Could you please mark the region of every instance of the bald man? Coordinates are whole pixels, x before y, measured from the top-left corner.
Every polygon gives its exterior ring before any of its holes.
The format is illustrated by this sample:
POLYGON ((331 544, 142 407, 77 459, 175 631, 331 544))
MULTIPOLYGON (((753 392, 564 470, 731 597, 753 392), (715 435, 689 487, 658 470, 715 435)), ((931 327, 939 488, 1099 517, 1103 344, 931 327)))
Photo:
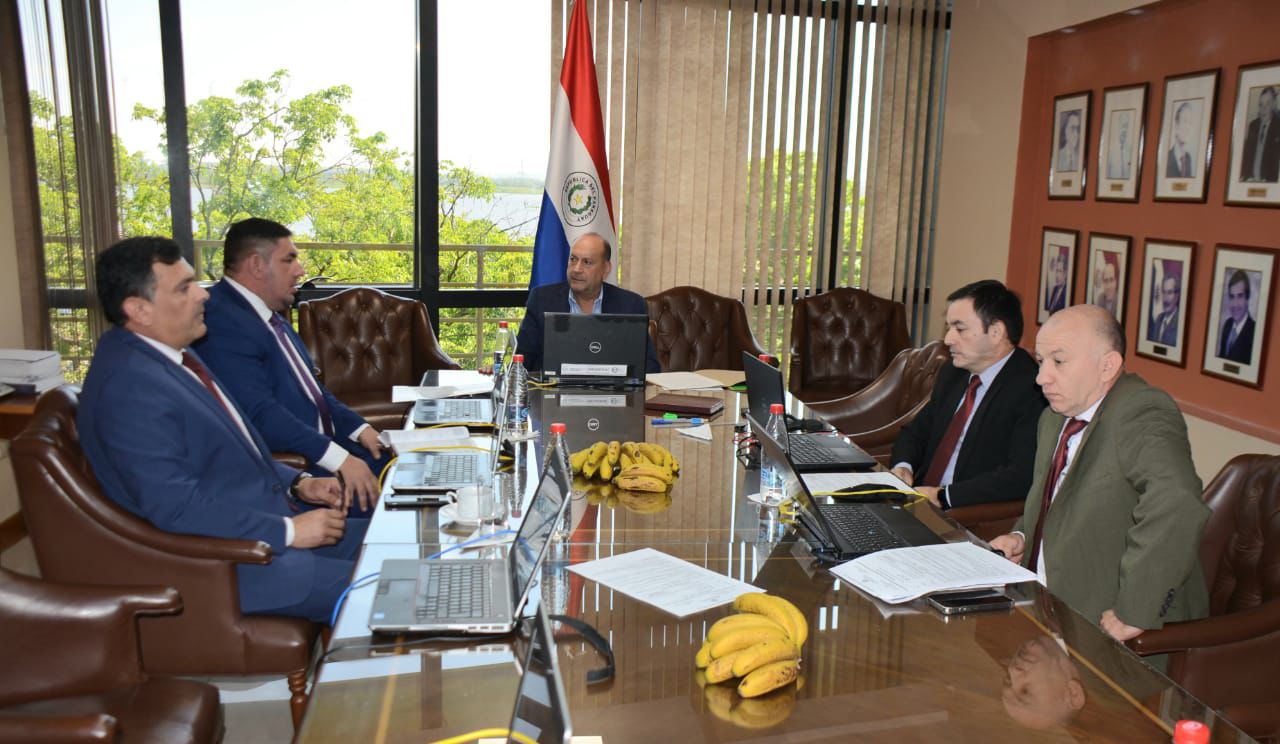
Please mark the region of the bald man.
POLYGON ((1037 573, 1051 592, 1121 642, 1171 621, 1194 619, 1208 614, 1208 596, 1198 556, 1201 538, 1210 510, 1201 500, 1202 485, 1194 470, 1184 419, 1171 397, 1124 370, 1124 333, 1112 314, 1095 305, 1070 306, 1049 318, 1036 337, 1037 380, 1049 404, 1039 421, 1034 474, 1023 515, 1012 533, 995 538, 990 544, 1037 573))

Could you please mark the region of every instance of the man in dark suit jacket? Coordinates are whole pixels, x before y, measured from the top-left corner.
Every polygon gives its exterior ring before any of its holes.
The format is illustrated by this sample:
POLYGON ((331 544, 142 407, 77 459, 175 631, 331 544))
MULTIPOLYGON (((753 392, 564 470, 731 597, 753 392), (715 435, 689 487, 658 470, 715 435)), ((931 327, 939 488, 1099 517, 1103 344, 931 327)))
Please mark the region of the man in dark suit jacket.
POLYGON ((1242 270, 1237 269, 1229 276, 1227 290, 1227 302, 1229 317, 1224 321, 1218 340, 1217 357, 1244 364, 1252 364, 1252 357, 1255 322, 1248 309, 1251 287, 1248 275, 1242 270))
POLYGON ((241 610, 245 612, 295 615, 326 623, 342 591, 348 583, 368 520, 344 518, 349 503, 334 478, 312 478, 272 460, 264 441, 220 382, 187 346, 205 332, 203 309, 207 297, 174 240, 149 237, 124 240, 101 254, 97 261, 97 289, 107 318, 116 326, 101 336, 84 385, 77 421, 83 449, 107 497, 166 532, 266 542, 273 549, 270 564, 237 566, 241 610), (302 510, 300 501, 321 507, 302 510))
POLYGON ((891 454, 895 474, 943 507, 1024 499, 1031 479, 1036 421, 1046 404, 1035 382, 1036 365, 1027 352, 1017 347, 1022 331, 1022 313, 1019 298, 998 281, 984 280, 962 287, 948 296, 946 341, 953 362, 941 369, 929 401, 916 418, 902 429, 891 454), (980 380, 966 412, 967 393, 972 378, 980 380), (954 426, 955 437, 947 437, 954 426))
POLYGON ((1180 281, 1177 276, 1169 274, 1161 281, 1161 302, 1162 312, 1150 318, 1147 331, 1147 339, 1152 342, 1174 347, 1177 343, 1179 306, 1180 302, 1180 281))
POLYGON ((1191 102, 1183 101, 1178 104, 1175 110, 1172 132, 1172 143, 1167 151, 1165 178, 1195 178, 1195 160, 1191 153, 1193 135, 1192 108, 1191 102))
POLYGON ((1265 86, 1259 95, 1257 116, 1249 122, 1243 143, 1240 179, 1246 181, 1276 183, 1280 178, 1280 115, 1276 110, 1276 92, 1273 86, 1265 86))
POLYGON ((255 425, 273 452, 296 452, 306 458, 315 474, 336 473, 356 497, 361 509, 367 511, 378 496, 378 476, 391 458, 378 439, 379 432, 367 424, 362 417, 340 401, 315 377, 315 365, 302 341, 285 318, 304 272, 289 230, 277 222, 252 217, 231 225, 224 243, 224 279, 212 287, 206 310, 207 335, 194 345, 255 425))
MULTIPOLYGON (((647 314, 647 305, 640 295, 604 282, 612 269, 611 259, 612 247, 604 237, 595 233, 588 233, 579 237, 572 245, 566 273, 567 282, 541 286, 530 291, 525 313, 517 337, 517 353, 523 354, 525 367, 530 370, 542 370, 545 312, 595 314, 593 313, 647 314)), ((657 372, 661 369, 651 337, 646 336, 646 372, 657 372)))
POLYGON ((990 545, 1039 574, 1050 591, 1121 642, 1171 621, 1195 619, 1208 614, 1208 595, 1198 553, 1210 509, 1201 501, 1202 485, 1194 469, 1184 420, 1170 396, 1123 371, 1124 333, 1114 316, 1095 306, 1082 304, 1057 313, 1039 330, 1035 352, 1041 363, 1038 380, 1050 405, 1039 420, 1034 474, 1023 515, 1011 533, 993 539, 990 545))

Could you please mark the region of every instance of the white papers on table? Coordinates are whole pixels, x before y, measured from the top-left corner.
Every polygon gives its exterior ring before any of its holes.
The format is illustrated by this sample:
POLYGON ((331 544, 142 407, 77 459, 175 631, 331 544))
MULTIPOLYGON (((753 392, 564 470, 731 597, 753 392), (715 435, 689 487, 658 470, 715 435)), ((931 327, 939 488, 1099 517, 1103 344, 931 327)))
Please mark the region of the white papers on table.
POLYGON ((860 473, 848 472, 834 472, 830 473, 805 473, 800 476, 811 493, 827 493, 839 491, 843 489, 869 484, 879 485, 897 490, 912 491, 913 489, 904 482, 889 472, 860 473))
POLYGON ((493 386, 492 381, 485 383, 477 383, 449 386, 426 387, 422 386, 405 386, 397 385, 392 387, 392 402, 412 402, 418 400, 432 400, 486 394, 492 392, 493 386))
POLYGON ((746 382, 745 381, 745 372, 741 370, 705 369, 701 369, 696 372, 702 376, 716 380, 719 385, 726 388, 746 382))
POLYGON ((569 570, 616 591, 679 617, 683 617, 729 603, 742 593, 763 591, 758 588, 650 548, 569 566, 569 570))
POLYGON ((660 386, 670 391, 709 389, 721 389, 721 383, 716 379, 692 372, 668 372, 666 373, 651 373, 646 376, 646 382, 660 386))
POLYGON ((701 424, 701 425, 686 427, 676 427, 678 434, 703 441, 711 441, 713 437, 712 429, 709 424, 701 424))
POLYGON ((442 446, 449 445, 455 445, 466 442, 470 436, 469 430, 464 426, 452 426, 439 428, 410 430, 384 430, 379 435, 379 440, 386 446, 392 447, 398 454, 413 450, 436 445, 442 446))
POLYGON ((884 550, 864 556, 832 568, 831 572, 842 580, 883 601, 895 604, 914 599, 929 593, 991 587, 1036 580, 1035 574, 989 550, 968 542, 953 543, 884 550))

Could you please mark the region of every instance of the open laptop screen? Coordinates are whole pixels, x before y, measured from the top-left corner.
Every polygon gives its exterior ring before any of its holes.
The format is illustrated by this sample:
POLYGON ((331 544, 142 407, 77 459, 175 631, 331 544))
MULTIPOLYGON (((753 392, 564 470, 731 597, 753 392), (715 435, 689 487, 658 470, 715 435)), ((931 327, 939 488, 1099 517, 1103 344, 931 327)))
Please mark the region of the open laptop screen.
POLYGON ((557 652, 549 619, 541 605, 536 615, 529 649, 525 661, 510 728, 541 744, 568 744, 571 740, 572 727, 558 664, 557 652))
POLYGON ((759 421, 767 422, 772 403, 785 403, 783 383, 781 371, 764 362, 747 352, 742 352, 742 360, 747 391, 749 413, 759 421))
POLYGON ((515 607, 518 611, 523 605, 541 557, 569 500, 571 486, 569 478, 558 458, 550 457, 537 489, 508 554, 511 562, 512 596, 517 600, 515 607))

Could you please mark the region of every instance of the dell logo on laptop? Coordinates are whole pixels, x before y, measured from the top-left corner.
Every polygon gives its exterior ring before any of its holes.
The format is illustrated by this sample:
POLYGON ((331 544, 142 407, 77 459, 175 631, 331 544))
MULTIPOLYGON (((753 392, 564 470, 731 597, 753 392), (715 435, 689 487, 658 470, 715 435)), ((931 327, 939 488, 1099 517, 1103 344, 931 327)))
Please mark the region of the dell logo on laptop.
POLYGON ((589 342, 588 348, 590 352, 594 354, 598 354, 602 350, 602 346, 600 342, 596 341, 589 342))
POLYGON ((599 418, 591 418, 586 421, 586 426, 588 430, 593 432, 599 430, 601 424, 599 418))

